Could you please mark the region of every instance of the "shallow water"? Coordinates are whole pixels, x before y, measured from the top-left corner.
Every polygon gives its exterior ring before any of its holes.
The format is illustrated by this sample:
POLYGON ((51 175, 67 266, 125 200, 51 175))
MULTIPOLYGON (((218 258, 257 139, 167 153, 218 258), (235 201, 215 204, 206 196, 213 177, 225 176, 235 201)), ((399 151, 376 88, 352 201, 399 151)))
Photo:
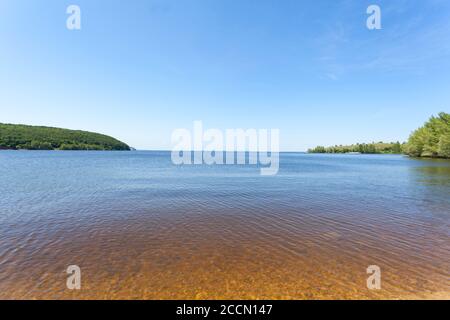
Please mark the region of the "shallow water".
POLYGON ((0 151, 0 298, 63 298, 159 299, 266 298, 320 299, 327 298, 450 298, 450 161, 419 160, 389 155, 316 155, 285 153, 281 155, 279 173, 275 176, 260 176, 256 166, 173 166, 168 152, 68 152, 0 151), (66 267, 75 264, 82 269, 82 288, 78 292, 66 289, 66 267), (381 290, 370 290, 366 288, 367 268, 370 264, 381 267, 381 290))

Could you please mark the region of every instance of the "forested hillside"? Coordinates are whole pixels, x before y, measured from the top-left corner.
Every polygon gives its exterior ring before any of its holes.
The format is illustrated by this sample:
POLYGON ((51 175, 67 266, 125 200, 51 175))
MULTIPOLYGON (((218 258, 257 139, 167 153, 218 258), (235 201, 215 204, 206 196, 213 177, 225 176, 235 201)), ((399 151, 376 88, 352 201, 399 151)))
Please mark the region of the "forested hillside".
POLYGON ((130 150, 130 147, 124 143, 116 139, 106 135, 84 131, 38 126, 3 124, 0 123, 0 149, 17 149, 40 150, 130 150))

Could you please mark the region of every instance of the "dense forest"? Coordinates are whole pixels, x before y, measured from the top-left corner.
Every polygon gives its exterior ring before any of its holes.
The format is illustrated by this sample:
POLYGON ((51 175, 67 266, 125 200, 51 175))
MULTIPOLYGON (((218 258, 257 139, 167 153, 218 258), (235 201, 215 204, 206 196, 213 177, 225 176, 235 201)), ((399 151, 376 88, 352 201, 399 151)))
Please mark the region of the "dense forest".
POLYGON ((437 117, 433 116, 421 127, 414 131, 410 136, 405 149, 405 153, 411 156, 420 157, 450 158, 450 114, 441 112, 437 117))
POLYGON ((39 126, 4 124, 0 124, 0 149, 11 149, 15 150, 19 149, 38 150, 130 150, 130 147, 124 143, 111 137, 101 134, 83 131, 39 126))
POLYGON ((407 143, 400 144, 399 142, 391 143, 383 143, 383 142, 364 144, 359 144, 343 146, 343 145, 328 147, 319 146, 308 150, 309 153, 343 153, 356 152, 366 154, 399 154, 403 153, 415 157, 423 157, 450 158, 450 114, 442 112, 437 116, 433 116, 421 127, 413 132, 410 136, 407 143))
POLYGON ((400 142, 387 143, 381 142, 377 143, 366 143, 350 145, 339 145, 328 147, 319 146, 313 149, 308 150, 309 153, 346 153, 355 152, 365 154, 401 154, 405 144, 400 144, 400 142))

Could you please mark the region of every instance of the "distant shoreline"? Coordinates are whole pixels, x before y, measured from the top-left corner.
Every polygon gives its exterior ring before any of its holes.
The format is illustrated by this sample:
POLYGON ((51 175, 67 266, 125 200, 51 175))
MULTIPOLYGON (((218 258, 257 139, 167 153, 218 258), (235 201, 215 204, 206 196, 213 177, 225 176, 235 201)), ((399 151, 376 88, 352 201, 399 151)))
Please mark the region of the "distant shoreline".
POLYGON ((349 153, 358 152, 362 154, 404 154, 411 157, 424 158, 450 159, 450 114, 441 111, 437 116, 433 116, 421 127, 412 132, 407 142, 401 144, 397 141, 388 143, 383 142, 361 143, 350 145, 337 145, 329 147, 319 146, 308 150, 308 153, 329 153, 333 154, 338 153, 349 153))

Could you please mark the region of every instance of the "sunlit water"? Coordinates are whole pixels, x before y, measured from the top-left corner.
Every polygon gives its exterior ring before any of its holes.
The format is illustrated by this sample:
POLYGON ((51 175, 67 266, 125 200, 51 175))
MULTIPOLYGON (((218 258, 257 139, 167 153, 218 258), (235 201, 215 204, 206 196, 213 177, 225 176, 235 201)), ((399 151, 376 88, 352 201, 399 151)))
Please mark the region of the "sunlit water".
POLYGON ((450 161, 418 160, 388 155, 313 155, 289 153, 281 154, 279 175, 262 177, 255 166, 173 166, 168 152, 50 152, 0 151, 0 298, 83 298, 140 299, 285 298, 290 299, 353 298, 450 298, 450 161), (66 267, 77 264, 82 270, 82 288, 78 292, 66 289, 66 267), (381 267, 381 290, 369 290, 366 286, 368 265, 381 267))

